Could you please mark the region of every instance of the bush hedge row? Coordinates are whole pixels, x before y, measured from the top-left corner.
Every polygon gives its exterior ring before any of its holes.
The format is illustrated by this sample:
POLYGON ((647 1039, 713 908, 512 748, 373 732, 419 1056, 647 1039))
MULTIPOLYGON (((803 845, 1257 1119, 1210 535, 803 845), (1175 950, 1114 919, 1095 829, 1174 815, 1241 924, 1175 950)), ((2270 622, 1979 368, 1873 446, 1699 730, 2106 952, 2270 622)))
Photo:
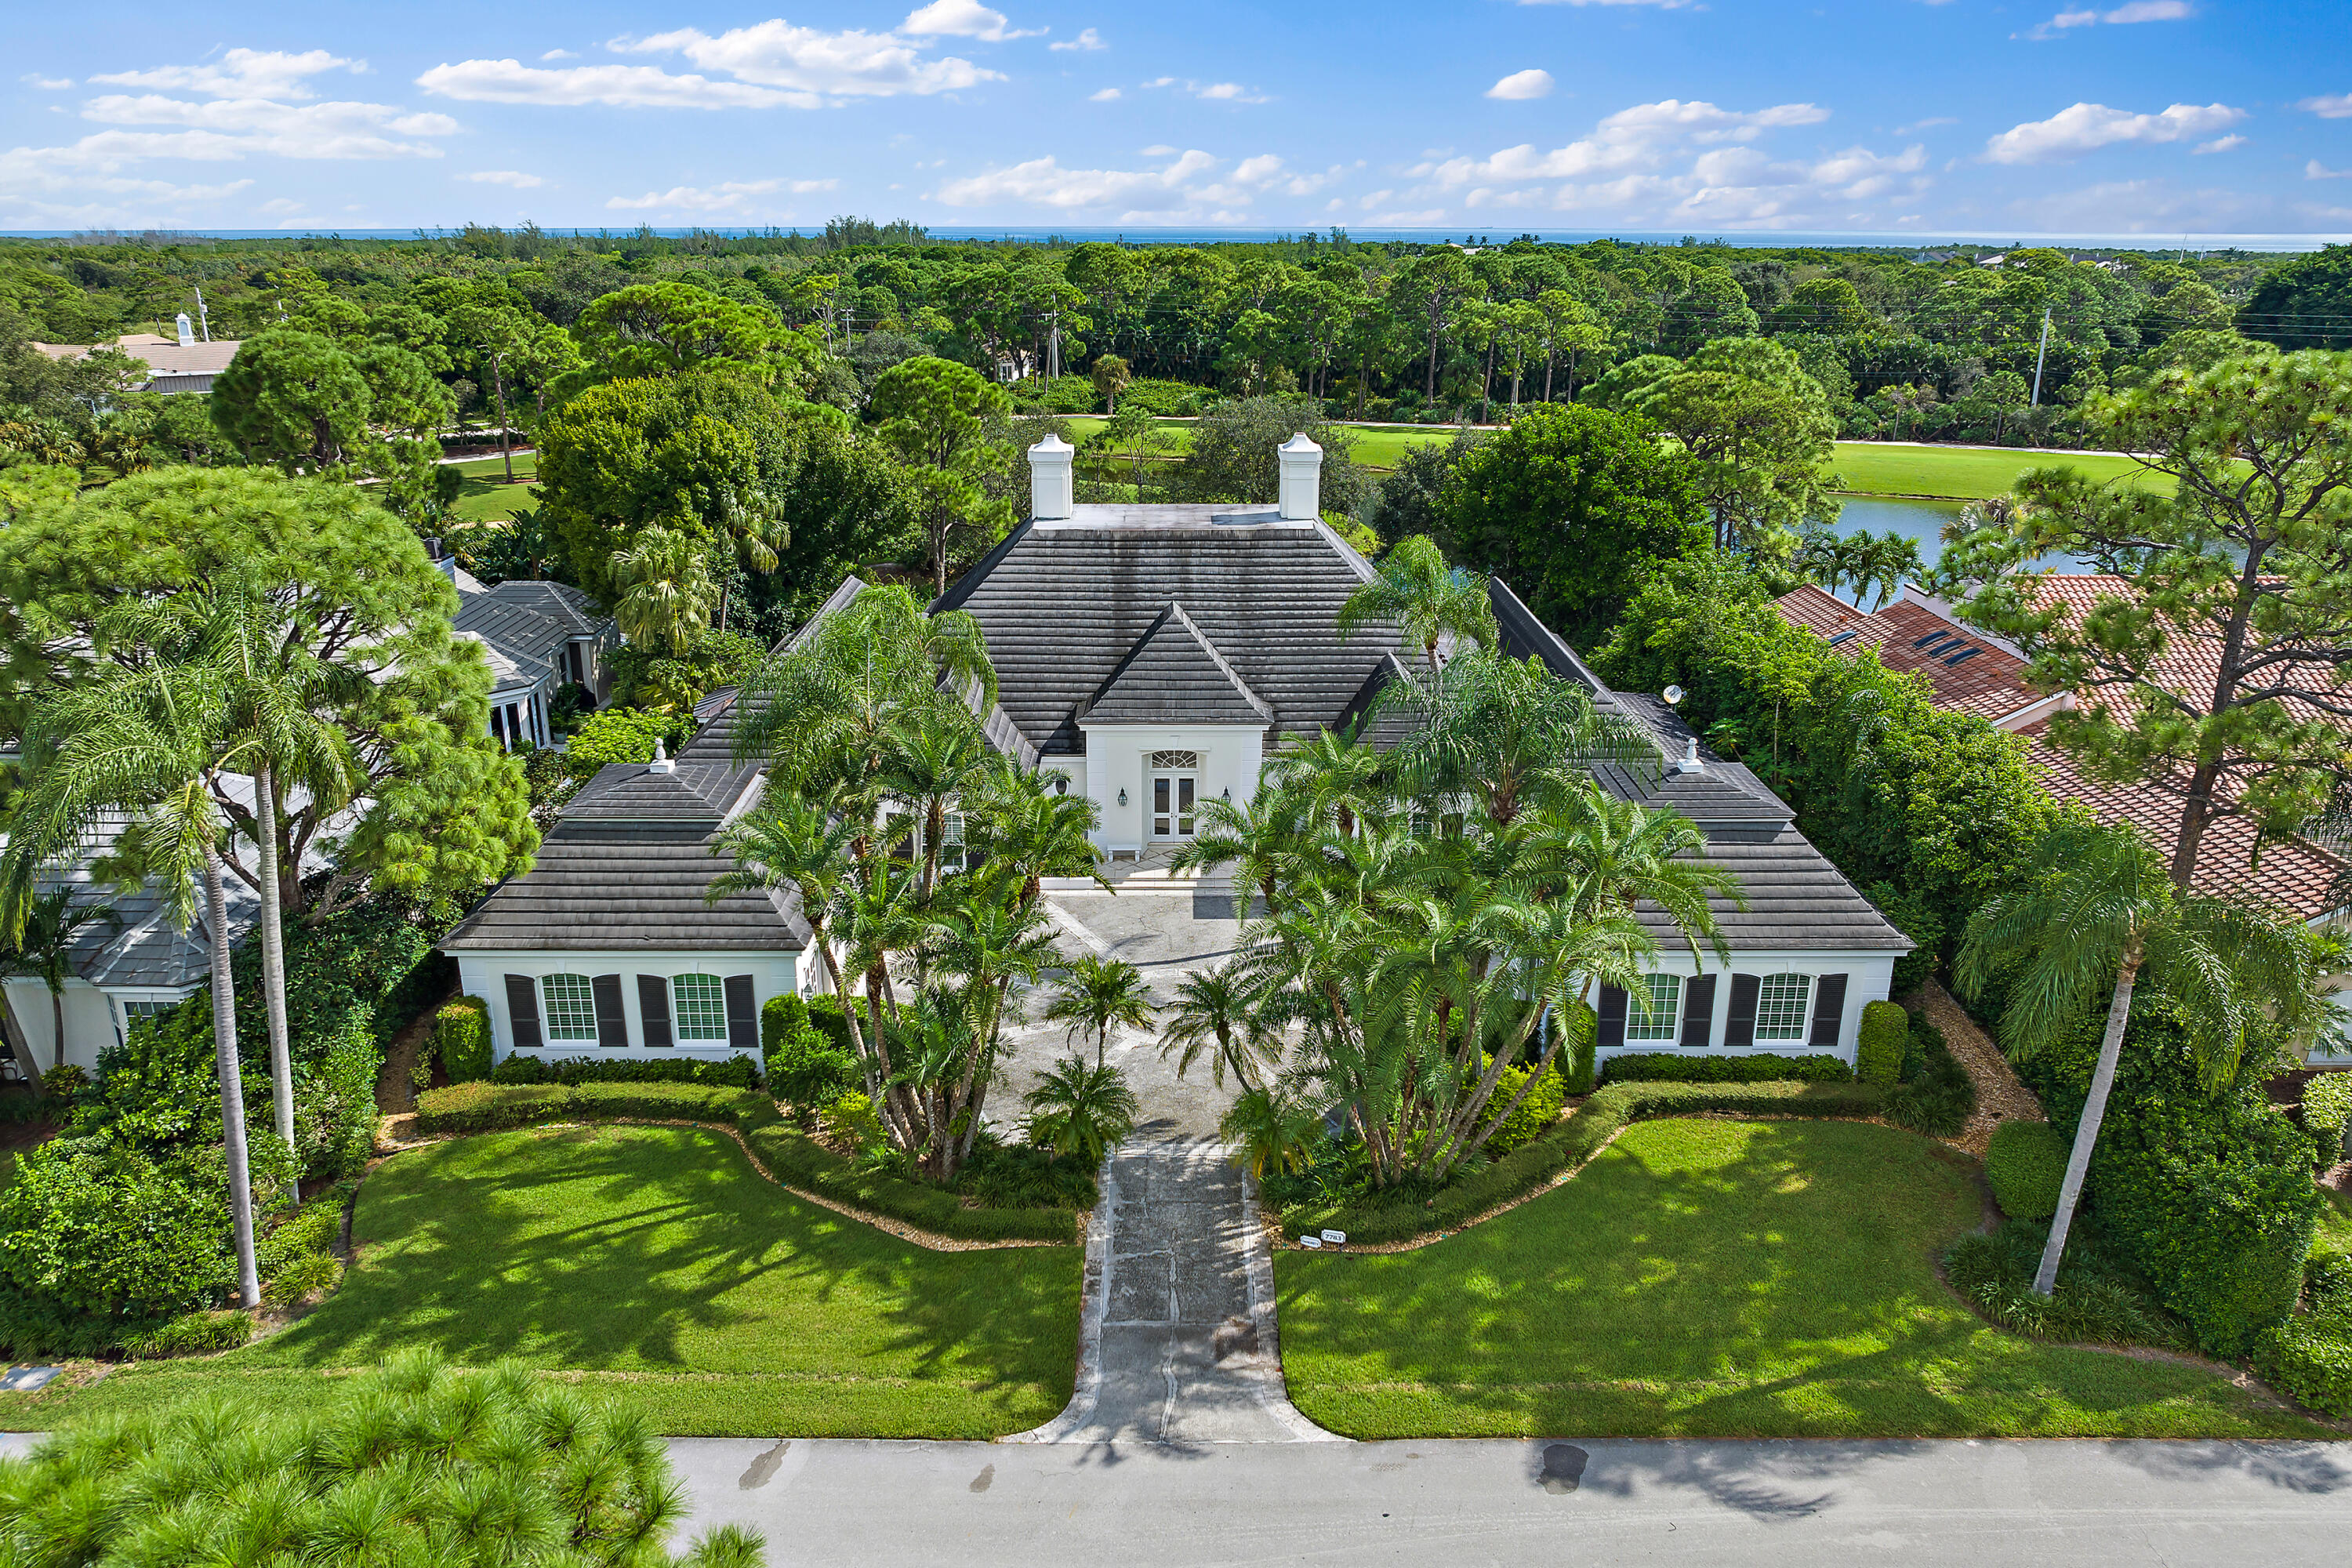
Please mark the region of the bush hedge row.
POLYGON ((548 1060, 537 1056, 513 1053, 488 1077, 500 1084, 686 1083, 740 1089, 757 1089, 761 1081, 758 1066, 749 1055, 737 1054, 718 1061, 681 1057, 668 1058, 576 1057, 548 1060))
POLYGON ((1601 1080, 1604 1085, 1635 1082, 1735 1083, 1778 1082, 1850 1082, 1854 1075, 1841 1058, 1826 1053, 1790 1055, 1766 1053, 1740 1057, 1698 1056, 1679 1052, 1643 1052, 1616 1056, 1601 1066, 1601 1080))
POLYGON ((1708 1112, 1799 1117, 1867 1118, 1880 1113, 1882 1091, 1865 1084, 1778 1082, 1729 1084, 1624 1082, 1600 1089, 1558 1129, 1426 1198, 1402 1194, 1343 1204, 1297 1204, 1283 1210, 1285 1233, 1295 1236, 1329 1228, 1345 1231, 1351 1245, 1397 1242, 1465 1222, 1488 1210, 1527 1194, 1593 1155, 1616 1133, 1637 1121, 1708 1112))
POLYGON ((2275 1389, 2324 1414, 2339 1418, 2352 1418, 2352 1310, 2339 1310, 2323 1313, 2290 1316, 2268 1327, 2256 1337, 2252 1360, 2255 1371, 2275 1389))
POLYGON ((1858 1027, 1855 1077, 1860 1080, 1890 1089, 1899 1080, 1912 1022, 1901 1005, 1892 1002, 1881 1000, 1865 1004, 1858 1027))
POLYGON ((2021 1221, 2045 1221, 2054 1215, 2070 1151, 2069 1140, 2059 1130, 2046 1122, 2011 1121, 2001 1124, 1991 1135, 1985 1161, 1987 1176, 2002 1213, 2021 1221))
POLYGON ((940 1235, 975 1240, 1031 1239, 1069 1243, 1076 1238, 1076 1211, 1066 1207, 1022 1209, 966 1208, 952 1193, 859 1168, 784 1123, 772 1100, 759 1092, 698 1084, 464 1084, 428 1091, 418 1098, 417 1126, 432 1133, 478 1133, 554 1121, 623 1119, 690 1121, 733 1126, 780 1181, 874 1214, 904 1222, 940 1235))

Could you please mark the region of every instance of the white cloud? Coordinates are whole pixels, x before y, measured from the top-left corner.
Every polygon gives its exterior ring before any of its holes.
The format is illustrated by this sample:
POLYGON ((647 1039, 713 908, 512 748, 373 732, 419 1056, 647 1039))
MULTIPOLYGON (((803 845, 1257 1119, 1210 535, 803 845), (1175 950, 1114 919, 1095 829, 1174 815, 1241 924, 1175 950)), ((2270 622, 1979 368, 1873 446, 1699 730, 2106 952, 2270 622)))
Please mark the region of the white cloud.
POLYGON ((279 51, 257 51, 240 47, 228 50, 210 63, 92 75, 91 82, 119 86, 193 91, 217 97, 305 99, 313 96, 306 79, 339 68, 363 74, 366 62, 335 56, 321 48, 295 54, 279 51))
POLYGON ((604 205, 614 210, 657 210, 703 213, 741 210, 751 196, 784 192, 801 194, 835 189, 839 182, 831 179, 786 182, 772 179, 751 182, 730 182, 709 187, 677 186, 661 194, 649 192, 639 197, 612 197, 604 205))
POLYGON ((773 19, 712 37, 689 27, 633 40, 614 40, 615 52, 680 53, 699 68, 724 72, 742 82, 793 91, 837 97, 927 95, 969 88, 1002 76, 956 57, 926 58, 920 46, 896 36, 850 29, 833 34, 773 19))
POLYGON ((2309 180, 2340 179, 2352 178, 2352 169, 2332 170, 2327 168, 2315 159, 2311 159, 2305 165, 2305 177, 2309 180))
POLYGON ((909 14, 898 30, 911 37, 961 36, 989 42, 1000 42, 1038 35, 1041 30, 1008 31, 1006 16, 973 0, 935 0, 909 14))
POLYGON ((1104 49, 1108 47, 1100 37, 1097 29, 1090 26, 1084 29, 1073 39, 1054 42, 1048 45, 1049 50, 1056 52, 1091 52, 1104 49))
POLYGON ((1139 155, 1147 157, 1174 156, 1178 151, 1175 147, 1163 144, 1155 144, 1139 150, 1139 155))
POLYGON ((1951 116, 1932 116, 1895 128, 1895 133, 1898 135, 1908 135, 1923 130, 1959 123, 1958 119, 1951 116))
POLYGON ((500 170, 469 172, 457 175, 459 180, 520 189, 538 188, 545 184, 543 177, 521 172, 500 170))
POLYGON ((2249 143, 2250 138, 2240 134, 2231 134, 2198 145, 2192 149, 2192 155, 2218 153, 2231 151, 2249 143))
POLYGON ((812 94, 784 92, 736 81, 718 81, 695 74, 673 75, 655 67, 609 65, 546 69, 525 67, 513 58, 500 60, 475 59, 433 67, 416 78, 416 85, 430 93, 461 100, 559 106, 599 105, 621 108, 687 108, 709 110, 772 107, 818 108, 823 100, 812 94))
POLYGON ((1172 87, 1202 100, 1261 104, 1270 101, 1270 98, 1233 82, 1202 83, 1192 79, 1164 76, 1140 83, 1141 87, 1148 89, 1172 87))
POLYGON ((541 61, 552 61, 580 58, 576 52, 558 47, 547 50, 538 57, 541 61))
POLYGON ((2068 160, 2095 149, 2119 143, 2170 143, 2221 130, 2246 117, 2243 110, 2217 103, 2205 106, 2174 104, 2159 113, 2133 113, 2094 103, 2079 102, 2043 121, 2021 123, 1988 140, 1985 158, 2007 165, 2068 160))
POLYGON ((48 79, 28 73, 20 79, 26 84, 40 90, 61 90, 72 88, 75 84, 73 79, 67 78, 48 79))
POLYGON ((2087 7, 2063 11, 2022 35, 2033 40, 2045 40, 2067 32, 2101 24, 2124 25, 2187 19, 2196 14, 2190 0, 2126 0, 2124 4, 2104 12, 2087 7))
POLYGON ((2301 100, 2294 107, 2315 113, 2322 118, 2332 119, 2352 118, 2352 93, 2317 96, 2301 100))
POLYGON ((2106 183, 2015 202, 2011 207, 2028 226, 2050 232, 2143 233, 2178 237, 2186 233, 2240 233, 2272 227, 2278 221, 2269 197, 2215 187, 2182 191, 2161 180, 2149 179, 2106 183))
POLYGON ((1231 178, 1238 184, 1262 186, 1270 184, 1284 173, 1284 161, 1279 155, 1261 154, 1245 159, 1235 166, 1231 178))
POLYGON ((1116 87, 1107 87, 1089 95, 1088 101, 1098 102, 1117 101, 1124 96, 1121 89, 1116 87))
POLYGON ((1202 151, 1187 151, 1162 169, 1124 170, 1065 168, 1052 155, 940 184, 936 198, 950 206, 1036 205, 1066 212, 1088 209, 1122 209, 1124 214, 1173 215, 1207 205, 1227 206, 1248 200, 1246 192, 1206 179, 1220 162, 1202 151))
POLYGON ((1828 118, 1828 111, 1811 104, 1786 104, 1754 111, 1728 111, 1708 102, 1669 100, 1626 109, 1602 118, 1591 136, 1547 152, 1529 144, 1502 150, 1485 159, 1454 158, 1418 166, 1409 172, 1449 187, 1477 183, 1521 183, 1548 178, 1580 178, 1613 171, 1654 167, 1688 147, 1750 142, 1769 130, 1817 123, 1828 118))
POLYGON ((1512 101, 1535 100, 1549 96, 1556 84, 1549 72, 1540 68, 1529 68, 1512 73, 1500 79, 1483 95, 1491 100, 1512 101))
POLYGON ((438 148, 405 138, 449 136, 459 129, 457 121, 440 113, 409 113, 393 106, 362 102, 278 103, 261 99, 220 99, 201 102, 149 94, 101 96, 83 104, 82 117, 103 124, 179 127, 184 131, 183 151, 173 151, 171 138, 153 138, 146 156, 214 159, 258 153, 308 159, 362 159, 441 155, 438 148))
POLYGON ((89 165, 52 156, 72 150, 18 148, 0 153, 0 209, 21 214, 56 226, 121 226, 152 223, 160 209, 182 208, 234 196, 253 186, 251 178, 210 184, 183 184, 95 171, 89 165))
POLYGON ((303 210, 304 204, 289 198, 278 197, 263 203, 258 209, 261 213, 273 216, 281 216, 298 213, 303 210))

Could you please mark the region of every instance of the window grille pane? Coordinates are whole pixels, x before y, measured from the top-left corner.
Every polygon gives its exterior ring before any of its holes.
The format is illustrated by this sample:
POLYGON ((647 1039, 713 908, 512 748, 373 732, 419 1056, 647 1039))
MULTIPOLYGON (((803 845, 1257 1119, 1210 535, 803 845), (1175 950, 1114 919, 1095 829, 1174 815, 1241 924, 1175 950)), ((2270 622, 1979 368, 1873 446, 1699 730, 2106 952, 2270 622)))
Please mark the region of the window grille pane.
POLYGON ((1645 976, 1643 985, 1628 993, 1627 1040, 1671 1041, 1677 1037, 1682 977, 1677 975, 1654 973, 1645 976))
POLYGON ((546 1036, 551 1040, 596 1040, 597 1033, 593 991, 590 979, 584 975, 562 974, 544 977, 541 984, 546 1013, 546 1036))
POLYGON ((1760 982, 1754 1038, 1759 1041, 1798 1042, 1806 1038, 1811 976, 1784 973, 1766 976, 1760 982))
POLYGON ((682 1041, 725 1041, 728 1037, 723 984, 719 976, 709 974, 688 974, 676 977, 672 983, 677 1038, 682 1041))
POLYGON ((1157 769, 1197 769, 1200 765, 1199 752, 1191 751, 1157 751, 1151 753, 1150 765, 1157 769))

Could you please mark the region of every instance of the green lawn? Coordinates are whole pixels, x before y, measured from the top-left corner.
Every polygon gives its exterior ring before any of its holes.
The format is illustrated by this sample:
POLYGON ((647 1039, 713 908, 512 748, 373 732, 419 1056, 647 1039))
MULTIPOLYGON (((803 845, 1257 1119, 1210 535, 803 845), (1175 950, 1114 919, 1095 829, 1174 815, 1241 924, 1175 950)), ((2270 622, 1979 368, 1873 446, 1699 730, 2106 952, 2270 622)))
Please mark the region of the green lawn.
POLYGON ((497 456, 454 464, 466 481, 454 508, 455 516, 468 522, 502 521, 537 498, 535 452, 515 455, 512 465, 518 484, 504 483, 505 463, 497 456))
POLYGON ((354 1226, 362 1258, 331 1300, 273 1341, 218 1359, 122 1367, 91 1388, 58 1396, 0 1394, 0 1428, 26 1429, 208 1385, 235 1385, 272 1403, 309 1399, 320 1374, 370 1364, 396 1347, 431 1345, 464 1365, 510 1358, 562 1373, 644 1411, 666 1435, 987 1437, 1034 1426, 1061 1410, 1073 1388, 1082 1255, 1076 1247, 932 1253, 792 1197, 758 1175, 731 1140, 702 1129, 605 1126, 540 1129, 438 1143, 394 1157, 364 1183, 354 1226))
POLYGON ((2176 1361, 2038 1344, 1994 1329, 1962 1307, 1933 1271, 1941 1247, 1979 1222, 1981 1200, 1971 1163, 1916 1135, 1864 1123, 1664 1121, 1636 1125, 1570 1183, 1510 1213, 1419 1251, 1381 1256, 1276 1254, 1282 1346, 1291 1397, 1312 1420, 1353 1437, 1583 1436, 2324 1436, 2326 1431, 2237 1388, 2211 1370, 2176 1361))
POLYGON ((2062 456, 2021 449, 1979 449, 1924 444, 1838 442, 1833 464, 1849 493, 1975 500, 2008 494, 2023 472, 2034 467, 2063 464, 2077 468, 2095 479, 2131 481, 2169 489, 2170 478, 2148 473, 2133 458, 2118 454, 2062 456))

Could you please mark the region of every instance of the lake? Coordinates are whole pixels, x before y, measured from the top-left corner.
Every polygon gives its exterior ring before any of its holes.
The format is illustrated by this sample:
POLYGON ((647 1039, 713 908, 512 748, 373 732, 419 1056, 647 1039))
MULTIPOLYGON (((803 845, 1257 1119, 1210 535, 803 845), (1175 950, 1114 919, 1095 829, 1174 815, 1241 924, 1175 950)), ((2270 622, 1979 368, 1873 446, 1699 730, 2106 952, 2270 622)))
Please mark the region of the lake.
MULTIPOLYGON (((1932 568, 1940 558, 1943 529, 1961 519, 1965 502, 1873 497, 1845 497, 1834 531, 1842 536, 1865 532, 1882 536, 1891 531, 1917 542, 1923 567, 1932 568)), ((2072 555, 2052 555, 2034 562, 2032 566, 2075 572, 2095 569, 2072 555)), ((1852 593, 1840 589, 1837 596, 1853 603, 1852 593)))

